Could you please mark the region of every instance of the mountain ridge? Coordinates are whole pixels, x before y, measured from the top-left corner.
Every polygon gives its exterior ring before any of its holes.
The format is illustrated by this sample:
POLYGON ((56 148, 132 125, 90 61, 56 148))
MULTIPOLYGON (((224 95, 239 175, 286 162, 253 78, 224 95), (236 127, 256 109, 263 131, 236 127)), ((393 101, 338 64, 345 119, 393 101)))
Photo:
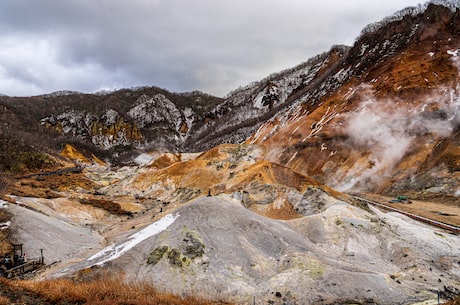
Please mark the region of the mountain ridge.
MULTIPOLYGON (((361 62, 359 66, 354 66, 352 70, 355 76, 361 74, 360 69, 367 69, 365 63, 374 62, 376 56, 381 60, 397 51, 390 48, 403 48, 404 44, 409 42, 414 31, 411 26, 406 26, 408 33, 398 32, 402 27, 389 30, 393 25, 404 23, 416 23, 415 19, 425 17, 416 17, 415 12, 427 14, 437 6, 431 3, 421 8, 405 9, 394 17, 385 19, 377 25, 369 25, 357 39, 353 47, 337 46, 332 47, 330 51, 311 58, 310 60, 293 68, 273 74, 262 80, 233 91, 228 94, 224 100, 205 95, 201 93, 195 92, 196 98, 191 102, 179 102, 178 109, 181 113, 182 121, 180 128, 163 128, 156 131, 146 129, 142 130, 140 136, 127 137, 127 141, 121 141, 108 144, 91 137, 106 138, 117 134, 104 135, 93 130, 94 135, 90 134, 80 135, 81 139, 86 142, 90 142, 104 149, 108 149, 116 145, 125 145, 145 146, 159 141, 167 150, 182 151, 198 151, 210 148, 222 142, 241 142, 257 129, 263 121, 271 118, 278 112, 296 102, 310 100, 320 101, 326 93, 331 94, 339 87, 343 85, 351 75, 347 75, 347 65, 353 62, 361 62), (372 43, 372 37, 385 37, 390 32, 399 34, 391 36, 400 38, 397 42, 389 43, 377 52, 367 51, 380 46, 370 47, 367 42, 372 43), (200 98, 199 94, 217 102, 217 107, 199 112, 199 109, 193 110, 193 106, 200 98), (270 93, 270 88, 279 88, 277 93, 270 93), (384 26, 386 33, 375 33, 384 26), (368 55, 363 58, 359 58, 364 51, 368 55), (162 138, 168 139, 162 142, 162 138)), ((145 86, 134 90, 124 89, 98 96, 108 98, 100 100, 105 106, 105 111, 111 109, 116 111, 120 117, 127 119, 128 108, 121 93, 125 92, 125 97, 139 91, 148 90, 145 86), (109 106, 115 94, 117 102, 127 106, 118 107, 109 106)), ((73 96, 74 92, 65 92, 65 94, 49 95, 43 95, 42 98, 73 96)), ((165 95, 168 100, 178 104, 176 94, 165 94, 164 89, 161 94, 165 95)), ((96 123, 102 120, 101 108, 91 121, 96 123)), ((128 119, 130 125, 144 125, 144 122, 128 119)), ((47 118, 43 114, 41 118, 44 122, 53 120, 53 116, 47 118)), ((73 132, 66 135, 78 134, 77 130, 82 128, 75 126, 73 132)), ((170 117, 168 121, 173 121, 178 118, 170 117)), ((140 126, 130 126, 134 130, 140 126)), ((65 112, 60 115, 64 120, 65 112)), ((131 104, 138 101, 131 99, 131 104)), ((73 116, 68 112, 69 119, 73 116)), ((146 95, 155 98, 152 94, 146 95)), ((184 96, 189 94, 178 94, 184 96)))

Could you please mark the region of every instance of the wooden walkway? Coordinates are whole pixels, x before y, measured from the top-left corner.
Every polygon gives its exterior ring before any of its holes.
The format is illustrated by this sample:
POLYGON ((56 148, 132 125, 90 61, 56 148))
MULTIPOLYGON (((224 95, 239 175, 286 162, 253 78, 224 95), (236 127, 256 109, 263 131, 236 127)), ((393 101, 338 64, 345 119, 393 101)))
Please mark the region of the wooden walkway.
POLYGON ((28 261, 24 263, 9 269, 3 270, 4 276, 8 278, 11 278, 19 276, 37 269, 43 266, 44 264, 42 258, 39 258, 35 259, 31 259, 28 261))

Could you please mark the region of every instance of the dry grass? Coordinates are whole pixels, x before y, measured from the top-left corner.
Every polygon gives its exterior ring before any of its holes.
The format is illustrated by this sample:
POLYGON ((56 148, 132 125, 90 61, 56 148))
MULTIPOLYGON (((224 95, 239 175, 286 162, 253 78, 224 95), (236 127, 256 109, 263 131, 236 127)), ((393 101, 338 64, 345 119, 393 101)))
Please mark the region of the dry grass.
MULTIPOLYGON (((2 228, 0 231, 0 256, 4 256, 3 255, 11 252, 12 248, 12 247, 10 239, 10 229, 8 228, 2 228)), ((11 214, 5 209, 0 209, 0 223, 5 223, 11 220, 11 214)), ((2 190, 0 189, 0 198, 1 200, 2 190)), ((0 182, 0 187, 1 189, 1 184, 0 182)), ((2 304, 0 300, 0 305, 2 304)))
POLYGON ((0 256, 2 256, 6 254, 11 253, 12 249, 12 246, 10 240, 10 234, 9 229, 5 229, 0 231, 0 256))
POLYGON ((460 305, 460 298, 459 296, 456 300, 450 301, 446 303, 443 304, 445 305, 460 305))
POLYGON ((66 279, 56 279, 58 280, 38 281, 7 281, 6 284, 12 288, 24 289, 38 295, 45 300, 54 304, 121 305, 201 305, 226 304, 189 297, 183 298, 169 294, 159 292, 152 286, 145 284, 139 284, 129 285, 121 281, 117 281, 112 279, 96 280, 88 282, 76 282, 66 279))
POLYGON ((0 296, 0 305, 6 305, 10 304, 10 302, 9 298, 2 296, 0 296))

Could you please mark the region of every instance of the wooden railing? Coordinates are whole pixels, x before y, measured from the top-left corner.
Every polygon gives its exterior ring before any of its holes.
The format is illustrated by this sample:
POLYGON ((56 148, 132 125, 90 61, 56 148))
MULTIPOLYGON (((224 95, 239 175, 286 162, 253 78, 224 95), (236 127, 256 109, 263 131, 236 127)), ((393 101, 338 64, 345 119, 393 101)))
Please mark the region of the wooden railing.
POLYGON ((28 261, 24 263, 11 268, 6 270, 4 270, 4 275, 8 278, 10 278, 18 276, 27 273, 36 269, 44 265, 43 258, 41 257, 39 258, 29 259, 28 261))
POLYGON ((447 230, 451 231, 454 234, 459 234, 460 232, 460 227, 455 226, 424 217, 411 213, 386 205, 370 200, 361 197, 355 196, 351 196, 357 200, 376 206, 386 210, 400 213, 418 221, 420 221, 428 224, 434 226, 447 230))

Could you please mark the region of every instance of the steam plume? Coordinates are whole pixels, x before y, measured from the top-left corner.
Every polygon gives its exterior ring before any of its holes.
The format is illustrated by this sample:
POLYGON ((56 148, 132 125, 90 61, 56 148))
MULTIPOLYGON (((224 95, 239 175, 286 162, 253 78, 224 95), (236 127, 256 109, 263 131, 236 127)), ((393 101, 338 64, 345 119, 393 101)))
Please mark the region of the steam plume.
POLYGON ((367 189, 376 185, 384 178, 388 178, 393 169, 409 151, 418 138, 424 136, 424 139, 432 139, 432 143, 437 139, 450 136, 460 126, 460 99, 458 95, 458 89, 442 89, 435 95, 422 102, 402 104, 402 101, 384 100, 377 100, 369 94, 355 111, 346 115, 346 126, 350 139, 350 144, 358 151, 368 151, 368 165, 358 161, 346 174, 345 179, 341 179, 342 183, 335 187, 343 192, 352 189, 367 189))

